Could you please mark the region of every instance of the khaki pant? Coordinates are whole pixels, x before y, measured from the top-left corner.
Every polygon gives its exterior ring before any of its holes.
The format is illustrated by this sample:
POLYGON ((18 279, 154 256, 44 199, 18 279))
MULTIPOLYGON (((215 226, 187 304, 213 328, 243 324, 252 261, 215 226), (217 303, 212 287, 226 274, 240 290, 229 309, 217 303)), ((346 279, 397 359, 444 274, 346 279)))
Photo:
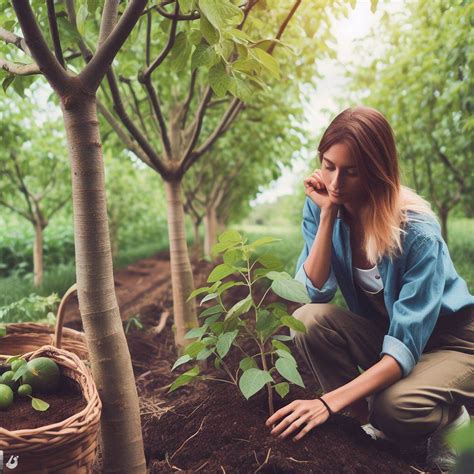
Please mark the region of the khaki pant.
MULTIPOLYGON (((462 404, 474 401, 474 306, 469 306, 458 312, 439 320, 420 359, 410 374, 375 394, 369 408, 369 422, 395 441, 417 441, 428 437, 437 429, 443 427, 459 416, 462 404)), ((307 334, 295 333, 295 344, 325 393, 333 390, 351 381, 359 375, 358 366, 365 370, 379 361, 384 336, 388 331, 388 318, 373 317, 369 319, 331 304, 307 304, 296 310, 293 316, 305 323, 307 334)))

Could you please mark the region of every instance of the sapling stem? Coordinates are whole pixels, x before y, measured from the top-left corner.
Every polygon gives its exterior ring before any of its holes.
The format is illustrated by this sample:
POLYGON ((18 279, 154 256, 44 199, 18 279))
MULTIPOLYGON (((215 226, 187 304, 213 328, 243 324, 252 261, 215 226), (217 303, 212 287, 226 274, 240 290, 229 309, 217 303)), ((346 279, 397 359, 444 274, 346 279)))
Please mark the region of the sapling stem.
MULTIPOLYGON (((272 387, 270 382, 266 383, 267 388, 268 398, 269 416, 272 416, 274 412, 273 401, 273 394, 272 387)), ((268 368, 265 354, 264 349, 264 344, 262 339, 261 353, 262 366, 263 370, 268 371, 268 368)))
POLYGON ((202 376, 202 379, 205 380, 209 380, 223 382, 234 385, 238 385, 237 384, 236 382, 232 382, 228 380, 217 378, 205 376, 202 376))

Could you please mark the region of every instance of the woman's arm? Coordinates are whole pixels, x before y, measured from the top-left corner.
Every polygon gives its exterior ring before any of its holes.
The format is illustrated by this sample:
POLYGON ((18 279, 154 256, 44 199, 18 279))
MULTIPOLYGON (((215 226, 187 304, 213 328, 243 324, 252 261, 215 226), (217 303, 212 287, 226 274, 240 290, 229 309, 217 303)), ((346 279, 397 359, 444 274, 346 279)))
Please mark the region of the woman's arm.
POLYGON ((384 355, 382 359, 350 382, 324 395, 323 398, 334 412, 338 412, 360 400, 384 389, 401 379, 402 375, 402 371, 398 362, 391 355, 384 355))
MULTIPOLYGON (((366 397, 371 395, 393 384, 401 378, 402 372, 399 364, 394 358, 385 354, 382 359, 350 382, 326 394, 322 397, 334 413, 336 413, 366 397)), ((269 428, 282 418, 284 419, 272 429, 270 434, 284 438, 300 428, 302 428, 292 440, 297 441, 306 435, 310 430, 326 421, 329 416, 327 409, 319 399, 312 400, 297 400, 284 407, 273 414, 265 423, 269 428)))

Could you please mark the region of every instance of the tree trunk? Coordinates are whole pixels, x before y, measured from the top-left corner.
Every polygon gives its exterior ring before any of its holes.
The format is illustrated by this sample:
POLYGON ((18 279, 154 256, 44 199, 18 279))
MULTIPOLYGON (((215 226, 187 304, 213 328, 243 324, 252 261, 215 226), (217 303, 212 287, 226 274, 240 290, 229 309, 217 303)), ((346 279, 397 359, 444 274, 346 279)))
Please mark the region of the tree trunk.
POLYGON ((165 186, 167 202, 170 256, 173 296, 173 306, 175 330, 175 343, 179 350, 191 341, 183 339, 188 330, 199 325, 198 323, 195 305, 195 300, 186 301, 190 294, 194 289, 194 284, 185 232, 183 203, 181 193, 181 180, 165 181, 165 186))
POLYGON ((216 209, 213 205, 206 208, 206 214, 204 217, 205 233, 204 246, 204 250, 206 257, 211 257, 211 249, 213 245, 217 242, 217 224, 216 209))
POLYGON ((225 222, 221 219, 217 218, 217 235, 219 235, 225 231, 226 227, 226 226, 225 222))
POLYGON ((202 255, 202 245, 200 233, 200 221, 193 219, 193 233, 194 237, 193 248, 193 255, 196 260, 200 259, 202 255))
POLYGON ((131 360, 115 294, 111 251, 107 217, 103 160, 95 98, 78 93, 77 95, 63 98, 62 106, 72 171, 72 179, 76 267, 79 305, 90 355, 92 370, 102 403, 101 431, 104 472, 142 473, 146 471, 138 400, 131 360))
POLYGON ((43 231, 44 229, 40 222, 35 222, 34 226, 35 234, 33 253, 34 282, 34 286, 37 288, 41 286, 43 282, 43 231))
POLYGON ((442 236, 446 243, 447 245, 448 243, 448 221, 449 211, 450 210, 441 208, 439 212, 439 215, 441 223, 441 228, 442 236))

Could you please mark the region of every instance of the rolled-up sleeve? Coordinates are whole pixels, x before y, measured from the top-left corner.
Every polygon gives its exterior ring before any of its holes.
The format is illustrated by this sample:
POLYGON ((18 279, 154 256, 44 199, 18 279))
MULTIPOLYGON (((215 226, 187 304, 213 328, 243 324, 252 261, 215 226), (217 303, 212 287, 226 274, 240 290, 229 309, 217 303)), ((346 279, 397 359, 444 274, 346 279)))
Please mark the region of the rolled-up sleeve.
POLYGON ((436 324, 440 310, 445 281, 443 251, 442 241, 436 236, 423 236, 412 248, 407 259, 407 267, 402 277, 401 287, 399 295, 393 306, 393 313, 388 332, 384 338, 381 355, 387 354, 396 359, 402 370, 402 377, 406 377, 413 369, 419 360, 436 324))
POLYGON ((296 266, 296 270, 295 279, 303 283, 307 289, 308 295, 313 303, 328 303, 334 296, 337 289, 337 282, 333 271, 331 267, 329 276, 321 289, 316 288, 308 277, 304 269, 303 265, 308 256, 314 241, 319 225, 319 218, 320 212, 318 208, 307 196, 303 210, 302 232, 304 240, 304 244, 296 266))

